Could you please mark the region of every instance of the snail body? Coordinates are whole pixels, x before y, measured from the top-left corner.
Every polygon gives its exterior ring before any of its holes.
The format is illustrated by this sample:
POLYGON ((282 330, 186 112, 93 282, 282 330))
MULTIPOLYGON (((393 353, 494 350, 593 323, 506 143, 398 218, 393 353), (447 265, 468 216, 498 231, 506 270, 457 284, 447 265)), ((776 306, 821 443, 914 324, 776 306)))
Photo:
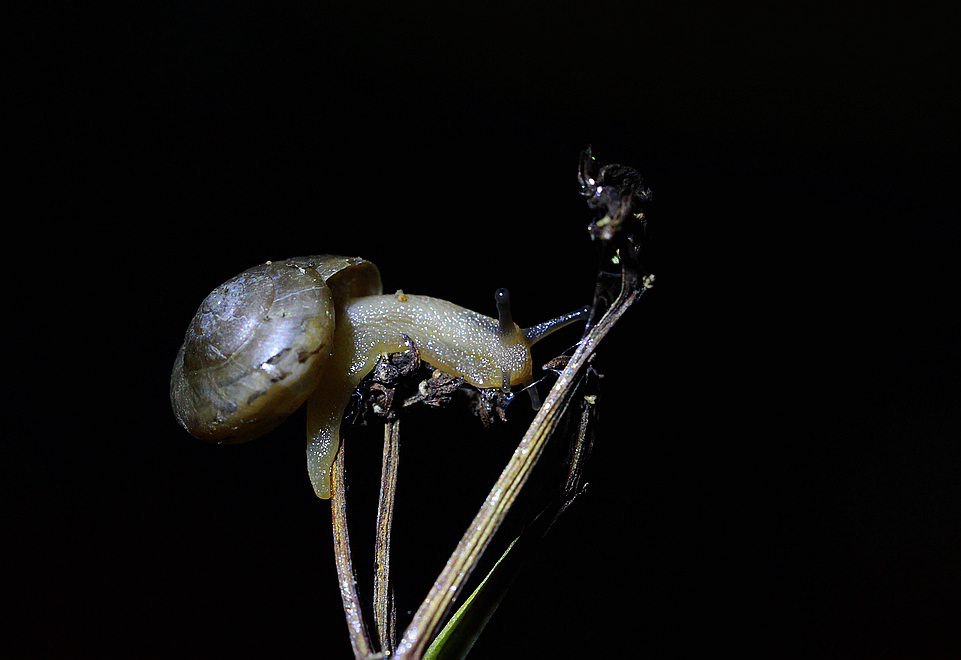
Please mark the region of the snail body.
POLYGON ((251 440, 272 429, 307 400, 308 472, 317 496, 330 498, 330 468, 340 444, 340 425, 352 392, 371 370, 380 354, 406 350, 405 334, 413 340, 425 361, 480 388, 508 387, 531 381, 531 345, 550 332, 587 315, 584 309, 523 331, 511 320, 507 290, 498 290, 498 320, 433 297, 403 294, 383 295, 379 270, 371 263, 359 258, 324 255, 266 263, 248 270, 215 289, 199 307, 176 359, 171 379, 171 399, 176 417, 188 432, 203 440, 227 443, 251 440))

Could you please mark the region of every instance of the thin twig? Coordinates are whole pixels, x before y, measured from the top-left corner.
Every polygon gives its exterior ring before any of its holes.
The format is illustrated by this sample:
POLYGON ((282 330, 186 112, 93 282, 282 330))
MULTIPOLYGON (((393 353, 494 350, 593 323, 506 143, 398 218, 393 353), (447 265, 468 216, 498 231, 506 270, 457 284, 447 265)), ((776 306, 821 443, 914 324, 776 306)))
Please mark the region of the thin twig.
POLYGON ((404 660, 419 660, 428 644, 436 633, 451 604, 461 589, 528 478, 555 427, 565 412, 575 385, 579 379, 580 372, 603 338, 631 304, 647 289, 638 285, 637 271, 623 265, 620 293, 597 324, 585 336, 550 392, 499 478, 459 543, 405 632, 397 649, 397 657, 404 660))
MULTIPOLYGON (((561 501, 555 513, 551 524, 557 520, 574 500, 585 490, 587 485, 583 481, 583 470, 592 448, 593 442, 593 431, 591 424, 596 407, 596 394, 584 395, 580 402, 581 412, 576 433, 572 439, 568 464, 568 472, 561 493, 561 501)), ((589 370, 594 357, 588 359, 589 370)))
POLYGON ((363 616, 351 554, 347 522, 346 487, 346 479, 344 462, 345 444, 342 443, 332 467, 332 492, 331 509, 335 559, 343 605, 355 659, 362 660, 371 656, 370 642, 363 616))
POLYGON ((396 638, 396 611, 389 579, 390 569, 390 551, 391 529, 394 507, 399 461, 400 419, 394 418, 387 421, 385 425, 381 486, 378 509, 375 546, 374 607, 374 614, 381 652, 393 654, 396 638))

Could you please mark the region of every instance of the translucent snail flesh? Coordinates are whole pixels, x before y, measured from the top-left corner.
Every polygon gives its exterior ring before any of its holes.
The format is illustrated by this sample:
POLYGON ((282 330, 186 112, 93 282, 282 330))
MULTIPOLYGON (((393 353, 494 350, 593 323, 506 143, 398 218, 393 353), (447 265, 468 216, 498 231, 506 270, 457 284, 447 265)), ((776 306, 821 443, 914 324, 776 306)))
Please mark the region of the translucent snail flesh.
POLYGON ((498 320, 436 298, 404 294, 383 295, 379 272, 374 264, 359 258, 320 255, 266 263, 248 270, 215 289, 199 307, 175 361, 170 388, 173 409, 182 426, 193 435, 204 440, 227 443, 251 440, 272 429, 306 400, 308 424, 308 473, 317 496, 330 498, 330 468, 339 447, 341 422, 352 392, 373 368, 379 354, 406 350, 403 334, 413 339, 423 360, 480 388, 508 387, 530 382, 532 371, 530 345, 554 330, 587 315, 583 309, 523 331, 511 320, 507 290, 497 291, 498 320))

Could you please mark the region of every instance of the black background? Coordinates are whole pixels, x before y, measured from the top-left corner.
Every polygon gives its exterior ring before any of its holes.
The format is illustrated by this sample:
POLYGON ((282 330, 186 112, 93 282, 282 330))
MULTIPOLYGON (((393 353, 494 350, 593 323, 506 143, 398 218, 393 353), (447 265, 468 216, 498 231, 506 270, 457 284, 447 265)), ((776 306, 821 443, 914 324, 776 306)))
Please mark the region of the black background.
MULTIPOLYGON (((12 460, 4 597, 15 614, 12 656, 249 657, 307 652, 329 657, 350 657, 335 581, 327 503, 314 499, 304 470, 302 413, 266 438, 245 445, 216 448, 194 440, 177 426, 166 399, 170 365, 196 306, 214 286, 262 260, 327 252, 365 256, 380 266, 386 288, 435 295, 490 314, 496 287, 511 288, 515 320, 528 326, 588 301, 596 262, 575 180, 578 152, 590 143, 599 159, 636 166, 652 189, 650 259, 658 281, 602 346, 604 393, 589 488, 516 583, 471 657, 693 657, 720 650, 765 657, 942 657, 959 655, 959 486, 958 93, 954 17, 921 10, 790 3, 788 7, 557 3, 505 8, 407 4, 333 9, 321 3, 94 3, 41 10, 18 30, 11 75, 11 118, 14 218, 29 230, 10 252, 29 277, 12 279, 9 299, 30 319, 10 357, 43 366, 36 380, 19 367, 12 460)), ((401 614, 416 607, 531 415, 515 404, 509 424, 486 433, 459 411, 417 413, 405 424, 394 565, 401 614)), ((352 490, 361 499, 375 487, 378 433, 359 432, 352 490)), ((569 335, 535 351, 542 362, 565 348, 569 335)))

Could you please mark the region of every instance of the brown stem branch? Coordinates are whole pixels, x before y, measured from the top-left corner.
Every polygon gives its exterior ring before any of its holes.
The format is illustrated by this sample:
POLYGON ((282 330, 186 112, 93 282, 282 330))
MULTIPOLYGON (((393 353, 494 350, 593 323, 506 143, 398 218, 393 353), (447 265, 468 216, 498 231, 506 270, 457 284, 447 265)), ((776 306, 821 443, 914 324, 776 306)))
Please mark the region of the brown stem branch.
POLYGON ((391 530, 399 463, 400 421, 396 418, 387 420, 385 426, 381 485, 376 526, 374 593, 374 614, 381 652, 393 654, 396 638, 396 612, 393 600, 393 595, 389 580, 390 570, 390 550, 391 530))
POLYGON ((371 655, 370 642, 363 615, 351 553, 347 521, 345 458, 345 444, 342 443, 332 467, 332 490, 331 509, 335 559, 343 605, 355 659, 362 660, 371 655))

